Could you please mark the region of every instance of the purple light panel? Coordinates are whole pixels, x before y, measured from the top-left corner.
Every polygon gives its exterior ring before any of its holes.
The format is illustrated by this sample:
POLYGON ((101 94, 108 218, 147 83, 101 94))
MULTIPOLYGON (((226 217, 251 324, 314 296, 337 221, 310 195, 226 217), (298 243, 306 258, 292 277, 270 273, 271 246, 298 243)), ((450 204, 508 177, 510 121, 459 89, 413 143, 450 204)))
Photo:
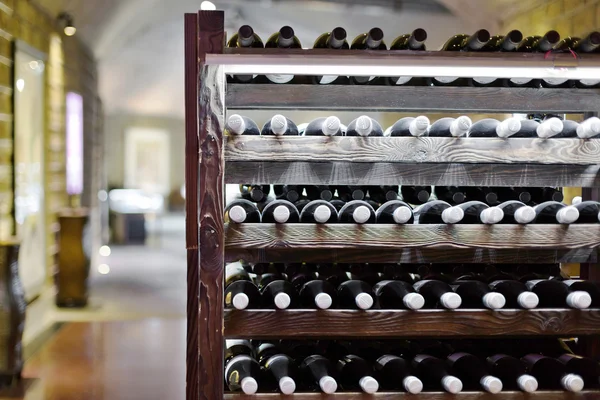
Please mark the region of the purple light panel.
POLYGON ((66 96, 66 110, 67 116, 66 133, 67 163, 66 167, 67 171, 67 191, 69 195, 77 195, 82 193, 83 189, 83 100, 81 95, 70 91, 66 96))

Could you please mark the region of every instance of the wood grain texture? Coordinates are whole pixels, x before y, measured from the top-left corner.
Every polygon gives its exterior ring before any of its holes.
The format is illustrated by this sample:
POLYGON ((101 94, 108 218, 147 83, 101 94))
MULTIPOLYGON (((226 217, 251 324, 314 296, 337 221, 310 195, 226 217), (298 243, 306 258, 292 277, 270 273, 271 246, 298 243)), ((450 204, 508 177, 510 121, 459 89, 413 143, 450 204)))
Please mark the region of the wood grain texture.
POLYGON ((186 361, 186 400, 198 400, 199 395, 199 357, 198 334, 198 316, 199 312, 198 303, 199 288, 198 271, 198 200, 197 196, 198 186, 198 167, 199 163, 198 144, 197 104, 198 62, 198 39, 197 14, 185 14, 184 21, 185 51, 185 134, 186 138, 185 153, 186 220, 187 275, 187 333, 186 340, 187 344, 186 361))
POLYGON ((443 163, 539 164, 598 165, 600 161, 600 140, 520 138, 451 138, 429 137, 333 137, 320 136, 311 137, 237 136, 228 136, 226 142, 225 157, 227 162, 246 161, 262 161, 266 159, 273 162, 305 161, 318 162, 337 162, 350 160, 354 162, 443 163))
POLYGON ((454 249, 450 251, 442 249, 418 248, 410 248, 386 250, 378 250, 374 252, 366 252, 362 249, 311 249, 309 253, 305 249, 285 248, 268 248, 252 249, 226 248, 226 262, 232 262, 243 260, 253 263, 272 262, 287 262, 294 259, 300 259, 305 262, 362 263, 453 263, 457 262, 466 263, 490 263, 494 264, 509 263, 534 264, 561 263, 580 263, 597 261, 597 249, 552 250, 544 249, 539 250, 535 249, 522 250, 516 249, 454 249))
POLYGON ((543 224, 513 225, 428 225, 324 224, 228 224, 226 231, 225 245, 227 249, 287 249, 291 248, 307 251, 315 249, 355 249, 370 250, 420 248, 447 249, 546 249, 550 250, 565 249, 594 248, 600 246, 600 224, 547 225, 543 224))
POLYGON ((385 393, 383 392, 369 395, 362 393, 338 393, 330 395, 319 393, 297 393, 292 396, 287 396, 275 393, 260 393, 256 395, 246 395, 235 393, 225 393, 224 400, 282 400, 286 399, 299 400, 367 400, 371 399, 384 400, 412 399, 427 400, 597 400, 600 396, 600 391, 585 391, 578 393, 574 393, 559 391, 540 391, 532 393, 514 392, 507 391, 496 394, 492 394, 484 392, 464 392, 454 395, 443 392, 423 392, 418 395, 414 395, 405 393, 391 392, 385 393))
POLYGON ((491 336, 552 335, 588 335, 600 333, 600 310, 543 309, 525 310, 510 309, 498 311, 466 309, 462 310, 424 310, 416 311, 394 310, 371 310, 367 311, 347 310, 287 310, 283 311, 267 310, 225 310, 225 336, 229 338, 255 338, 274 339, 286 337, 343 337, 352 338, 377 337, 381 338, 400 337, 468 337, 491 336))
POLYGON ((199 198, 198 206, 199 226, 199 315, 197 323, 198 327, 199 359, 198 375, 200 400, 214 400, 221 399, 223 395, 223 338, 222 334, 223 320, 223 305, 224 224, 222 211, 224 206, 223 187, 224 161, 223 154, 224 76, 220 67, 212 67, 204 66, 204 56, 208 53, 222 52, 224 40, 224 13, 220 11, 199 11, 198 16, 198 33, 199 75, 198 110, 199 121, 198 132, 200 157, 199 162, 198 188, 199 198))
POLYGON ((233 84, 228 86, 226 100, 229 109, 324 110, 355 111, 405 111, 436 112, 440 111, 455 112, 533 112, 578 113, 588 110, 600 110, 600 91, 596 89, 545 89, 523 88, 465 87, 421 86, 379 86, 371 85, 353 86, 331 85, 307 85, 233 84))
POLYGON ((319 162, 297 161, 282 162, 264 161, 229 161, 226 165, 225 183, 288 184, 338 185, 448 185, 471 186, 547 186, 570 187, 600 186, 600 166, 565 165, 513 164, 404 163, 388 162, 364 163, 344 161, 334 162, 319 162))

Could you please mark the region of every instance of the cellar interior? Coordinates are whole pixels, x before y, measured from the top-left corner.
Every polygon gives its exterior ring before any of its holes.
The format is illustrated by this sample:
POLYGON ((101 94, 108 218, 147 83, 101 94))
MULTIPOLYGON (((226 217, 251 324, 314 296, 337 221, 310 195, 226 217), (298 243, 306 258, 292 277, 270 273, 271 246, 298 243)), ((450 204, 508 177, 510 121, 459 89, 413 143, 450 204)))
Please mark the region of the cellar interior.
POLYGON ((600 0, 369 0, 170 0, 0 0, 0 379, 0 400, 141 399, 231 400, 292 399, 552 400, 600 398, 600 275, 597 271, 600 227, 600 0))

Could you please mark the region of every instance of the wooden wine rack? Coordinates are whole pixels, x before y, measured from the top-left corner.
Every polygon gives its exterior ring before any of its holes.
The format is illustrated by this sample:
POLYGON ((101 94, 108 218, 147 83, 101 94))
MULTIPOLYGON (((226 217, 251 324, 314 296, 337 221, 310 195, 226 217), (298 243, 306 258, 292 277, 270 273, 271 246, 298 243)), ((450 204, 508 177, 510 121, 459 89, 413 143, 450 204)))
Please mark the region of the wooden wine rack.
MULTIPOLYGON (((584 279, 598 280, 597 249, 600 245, 600 224, 562 226, 554 225, 441 225, 379 226, 297 224, 293 225, 254 224, 226 225, 223 218, 224 183, 367 185, 407 184, 412 185, 512 186, 550 186, 583 187, 583 199, 600 200, 600 140, 554 139, 294 137, 223 137, 226 109, 311 109, 385 111, 534 112, 583 113, 586 118, 600 111, 600 90, 469 87, 402 87, 368 86, 226 84, 224 66, 265 58, 297 70, 300 60, 339 64, 362 59, 354 51, 300 50, 289 51, 224 49, 224 14, 220 11, 204 11, 185 15, 186 177, 187 208, 186 234, 188 266, 187 400, 316 399, 400 399, 441 400, 544 399, 600 399, 600 391, 588 390, 578 394, 563 392, 502 392, 496 395, 480 392, 466 392, 455 395, 433 392, 410 395, 402 393, 338 393, 331 395, 316 393, 243 395, 224 391, 223 362, 223 340, 227 337, 245 338, 424 337, 579 336, 588 356, 600 356, 600 310, 547 309, 525 310, 426 310, 412 311, 376 310, 364 311, 342 310, 223 310, 224 261, 240 259, 257 262, 281 261, 334 262, 389 262, 544 263, 573 262, 582 263, 581 272, 584 279)), ((396 59, 412 60, 418 57, 448 63, 467 58, 485 63, 500 63, 499 55, 445 54, 429 52, 374 52, 365 57, 371 65, 394 63, 396 59)), ((577 61, 554 54, 549 60, 538 54, 514 55, 502 54, 502 66, 573 66, 573 62, 600 66, 600 56, 591 55, 577 61)))

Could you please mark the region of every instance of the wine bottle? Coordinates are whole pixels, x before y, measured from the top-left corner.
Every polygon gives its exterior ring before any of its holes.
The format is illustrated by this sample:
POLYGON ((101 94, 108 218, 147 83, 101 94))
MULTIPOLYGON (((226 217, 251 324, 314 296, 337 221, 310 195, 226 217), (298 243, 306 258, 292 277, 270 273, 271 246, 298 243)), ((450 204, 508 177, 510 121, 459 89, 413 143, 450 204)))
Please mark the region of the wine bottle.
POLYGON ((579 217, 579 210, 574 206, 566 206, 565 204, 554 201, 547 201, 537 205, 534 208, 536 215, 535 223, 550 224, 570 224, 575 222, 579 217))
MULTIPOLYGON (((371 29, 369 32, 358 35, 352 42, 350 49, 359 50, 387 50, 387 47, 383 40, 384 34, 382 30, 376 27, 371 29)), ((377 78, 374 76, 354 76, 349 79, 353 84, 364 84, 372 82, 377 78)))
MULTIPOLYGON (((348 37, 345 29, 341 27, 337 27, 330 32, 325 33, 319 36, 315 42, 313 48, 318 49, 318 48, 329 49, 349 49, 349 45, 346 39, 348 37)), ((317 76, 312 79, 316 83, 321 84, 344 83, 347 77, 339 77, 335 75, 326 75, 324 76, 317 76)))
POLYGON ((554 138, 576 138, 578 137, 577 132, 578 126, 579 128, 579 123, 575 121, 564 119, 562 120, 563 126, 563 131, 558 135, 554 136, 554 138))
POLYGON ((335 371, 329 360, 321 355, 312 355, 305 358, 299 366, 299 370, 303 373, 302 375, 306 377, 305 382, 309 382, 309 389, 315 390, 320 389, 323 393, 332 394, 336 392, 338 387, 337 381, 334 377, 335 371))
POLYGON ((253 358, 255 357, 255 353, 254 348, 248 340, 236 339, 226 339, 225 342, 225 349, 224 360, 225 364, 235 357, 241 355, 246 355, 253 358))
POLYGON ((382 224, 412 224, 414 220, 412 209, 409 205, 399 200, 391 200, 381 205, 376 212, 376 222, 382 224))
POLYGON ((282 115, 276 114, 268 121, 264 124, 261 131, 261 135, 270 135, 281 136, 285 135, 294 136, 298 136, 298 129, 295 123, 289 119, 282 115))
POLYGON ((504 217, 503 210, 495 206, 491 207, 484 203, 479 201, 467 201, 469 202, 462 203, 455 206, 463 210, 464 215, 460 223, 471 224, 495 224, 500 222, 504 217))
POLYGON ((525 284, 516 280, 497 280, 490 283, 489 286, 492 290, 501 294, 504 296, 506 302, 505 307, 508 308, 517 308, 532 309, 537 307, 539 303, 539 299, 536 294, 528 290, 525 284))
POLYGON ((399 186, 369 186, 368 189, 369 198, 374 201, 381 204, 385 203, 392 200, 397 200, 399 190, 399 186))
POLYGON ((240 355, 230 359, 225 368, 225 377, 229 390, 234 391, 242 391, 244 394, 251 395, 256 393, 258 389, 258 378, 260 375, 260 367, 257 361, 247 355, 240 355))
POLYGON ((342 136, 341 126, 341 122, 338 117, 334 116, 330 116, 328 117, 321 117, 313 120, 309 123, 304 131, 303 136, 342 136))
MULTIPOLYGON (((520 52, 533 53, 542 52, 547 52, 553 49, 553 48, 560 40, 560 34, 556 31, 552 30, 547 32, 544 36, 530 36, 523 39, 515 51, 520 52)), ((509 78, 504 81, 505 86, 511 86, 520 87, 524 86, 536 88, 540 87, 540 79, 524 78, 509 78)))
POLYGON ((286 269, 286 275, 288 279, 297 292, 307 283, 317 278, 316 268, 315 268, 309 264, 301 264, 300 268, 290 268, 289 273, 286 269))
POLYGON ((375 361, 374 368, 380 378, 382 388, 389 390, 403 390, 412 394, 417 394, 421 392, 423 388, 423 382, 418 378, 410 374, 410 364, 404 359, 395 355, 385 354, 380 357, 375 361))
MULTIPOLYGON (((492 187, 492 192, 496 194, 496 203, 512 201, 518 201, 524 204, 531 203, 531 195, 527 188, 507 187, 492 187)), ((506 205, 510 205, 513 206, 512 203, 506 205)))
MULTIPOLYGON (((485 46, 484 46, 479 50, 483 52, 515 52, 519 44, 523 39, 522 33, 518 30, 512 30, 506 35, 498 35, 492 36, 485 46)), ((472 81, 471 81, 474 86, 489 86, 493 85, 497 82, 497 78, 491 77, 474 77, 472 81)))
POLYGON ((274 200, 268 204, 263 210, 262 217, 262 223, 295 223, 299 222, 299 215, 298 211, 294 205, 290 202, 286 200, 274 200))
POLYGON ((240 184, 239 187, 240 193, 242 198, 253 202, 258 203, 265 201, 270 192, 270 185, 256 185, 240 184))
POLYGON ((318 223, 320 224, 337 222, 338 218, 338 214, 336 209, 328 202, 324 200, 314 200, 307 204, 303 209, 300 215, 300 223, 318 223))
POLYGON ((468 132, 472 124, 472 122, 470 118, 466 116, 461 116, 457 118, 447 117, 439 119, 432 124, 429 128, 429 136, 434 137, 458 137, 465 136, 468 132))
POLYGON ((301 198, 301 199, 293 203, 294 205, 297 209, 300 214, 301 214, 304 209, 311 201, 310 199, 306 198, 301 198))
POLYGON ((337 294, 339 304, 342 309, 359 309, 366 310, 372 308, 374 301, 372 295, 372 287, 365 282, 357 280, 348 280, 339 285, 337 294))
POLYGON ((430 125, 430 120, 425 116, 418 116, 416 117, 405 117, 400 119, 393 124, 389 129, 389 135, 393 137, 407 137, 414 136, 418 137, 423 136, 427 136, 430 125))
MULTIPOLYGON (((265 44, 265 48, 297 48, 301 50, 302 46, 299 40, 295 35, 293 28, 289 26, 283 26, 279 31, 270 36, 265 44)), ((275 83, 282 84, 291 82, 294 78, 294 75, 284 74, 271 74, 266 76, 269 81, 275 83)))
POLYGON ((514 117, 510 117, 501 122, 492 118, 486 118, 473 123, 468 133, 468 137, 496 137, 507 138, 519 132, 521 128, 521 119, 514 117))
POLYGON ((582 378, 575 374, 567 373, 565 366, 559 360, 538 354, 528 354, 521 359, 525 364, 529 373, 536 378, 541 389, 549 390, 554 389, 564 389, 571 392, 579 392, 583 389, 584 383, 582 378))
POLYGON ((552 117, 543 120, 539 125, 536 130, 537 135, 541 138, 548 138, 555 137, 563 132, 564 126, 563 122, 560 118, 552 117))
MULTIPOLYGON (((576 37, 565 38, 557 47, 563 49, 572 50, 577 53, 597 53, 600 46, 600 32, 596 31, 589 33, 587 36, 581 39, 576 37)), ((582 88, 592 88, 600 86, 600 80, 596 79, 582 79, 574 82, 575 86, 582 88)))
POLYGON ((563 193, 559 190, 555 188, 549 187, 543 187, 545 188, 537 187, 532 187, 528 189, 528 190, 531 195, 532 201, 534 203, 539 204, 550 201, 557 202, 562 202, 564 199, 563 193))
POLYGON ((442 308, 451 309, 455 309, 461 306, 462 300, 460 296, 454 292, 449 284, 438 280, 422 280, 415 283, 413 286, 417 293, 421 294, 425 300, 424 308, 433 309, 442 308))
POLYGON ((429 199, 432 191, 431 186, 410 186, 402 185, 400 188, 400 193, 403 201, 410 204, 415 204, 417 205, 426 203, 429 199))
POLYGON ((579 211, 579 218, 577 219, 577 223, 596 223, 600 222, 600 202, 594 201, 581 201, 573 206, 579 211))
POLYGON ((596 308, 600 308, 600 284, 597 282, 585 280, 577 280, 570 279, 562 282, 573 292, 576 291, 581 291, 585 292, 589 294, 591 298, 591 303, 590 307, 596 308))
POLYGON ((429 390, 438 390, 440 388, 452 394, 456 394, 462 391, 463 387, 462 381, 457 377, 450 375, 446 363, 441 359, 425 354, 418 354, 413 359, 412 364, 415 374, 423 383, 425 388, 429 390))
POLYGON ((256 204, 244 199, 237 199, 228 204, 227 208, 225 210, 225 219, 233 223, 261 223, 261 215, 256 204))
POLYGON ((489 205, 494 205, 498 204, 498 195, 495 188, 485 187, 462 187, 461 189, 465 194, 468 201, 476 201, 488 204, 489 205))
POLYGON ((413 214, 416 224, 455 224, 460 222, 464 216, 464 211, 460 208, 456 206, 452 206, 444 201, 438 200, 432 200, 414 209, 413 214))
POLYGON ((277 199, 283 199, 288 201, 294 203, 299 200, 302 194, 303 190, 302 186, 294 185, 273 185, 274 192, 277 199))
POLYGON ((576 132, 578 137, 584 139, 595 138, 600 135, 600 119, 597 117, 590 117, 583 121, 577 128, 576 132))
POLYGON ((330 201, 330 202, 336 209, 339 215, 339 212, 341 209, 346 203, 346 202, 338 198, 335 198, 330 201))
POLYGON ((466 197, 465 193, 458 187, 454 186, 434 186, 434 192, 438 200, 441 200, 451 204, 459 204, 465 201, 466 197))
POLYGON ((224 299, 226 308, 246 309, 247 308, 259 308, 260 302, 260 294, 258 289, 251 279, 248 274, 243 268, 238 268, 239 263, 233 263, 226 266, 224 299))
POLYGON ((471 354, 462 352, 458 352, 448 356, 447 360, 452 374, 460 379, 463 384, 465 389, 470 390, 477 390, 481 388, 490 393, 495 394, 499 393, 503 389, 502 381, 496 377, 489 374, 486 364, 482 362, 479 358, 471 354))
POLYGON ((330 188, 329 186, 319 185, 321 186, 313 185, 309 185, 305 187, 307 198, 311 200, 324 200, 330 202, 333 198, 333 194, 336 188, 330 188))
POLYGON ((423 296, 417 293, 411 284, 406 282, 395 280, 384 280, 376 284, 373 288, 374 295, 377 299, 379 307, 383 309, 406 309, 417 310, 422 308, 425 304, 425 300, 423 296))
POLYGON ((533 221, 536 217, 535 211, 532 207, 528 206, 521 202, 516 200, 510 200, 504 202, 497 206, 498 209, 502 210, 503 214, 503 219, 498 223, 507 224, 527 224, 533 221))
POLYGON ((271 282, 264 287, 261 295, 264 308, 274 308, 282 310, 282 309, 293 308, 297 305, 297 294, 293 286, 288 280, 278 279, 271 282))
POLYGON ((294 378, 295 374, 295 363, 290 357, 284 354, 277 354, 267 359, 264 365, 266 372, 273 377, 281 393, 287 395, 293 394, 296 389, 296 382, 294 378))
POLYGON ((572 292, 568 286, 559 280, 531 280, 526 282, 527 289, 537 295, 539 299, 539 308, 563 308, 567 307, 579 309, 586 309, 590 306, 592 301, 591 296, 586 292, 576 290, 572 292))
POLYGON ((338 214, 338 221, 341 223, 355 223, 359 224, 370 223, 376 223, 376 215, 373 207, 366 202, 362 200, 354 200, 345 204, 341 209, 338 214))
POLYGON ((364 137, 371 136, 383 136, 383 130, 380 124, 375 120, 365 115, 363 115, 351 121, 347 128, 346 136, 360 136, 364 137))
POLYGON ((567 373, 578 375, 582 378, 586 385, 594 388, 598 388, 598 378, 600 374, 600 369, 598 363, 594 359, 569 353, 565 353, 557 358, 565 367, 567 373))
POLYGON ((357 186, 337 186, 336 188, 338 196, 343 202, 349 202, 353 200, 361 200, 365 199, 366 193, 367 192, 364 188, 357 186))
POLYGON ((320 279, 316 279, 308 282, 303 285, 299 292, 300 306, 309 308, 328 309, 335 305, 337 295, 335 289, 329 282, 320 279))
POLYGON ((493 310, 503 308, 506 303, 506 300, 502 294, 497 292, 492 291, 488 285, 480 281, 474 280, 465 280, 461 281, 455 281, 451 286, 455 293, 459 295, 461 299, 461 308, 488 308, 493 310))
POLYGON ((340 379, 340 384, 345 391, 350 391, 359 389, 366 393, 371 394, 376 393, 379 388, 379 383, 372 375, 373 371, 365 360, 355 355, 350 354, 341 358, 337 363, 337 368, 340 379))
MULTIPOLYGON (((490 33, 484 29, 480 29, 471 36, 464 34, 455 35, 446 41, 441 50, 444 51, 480 51, 490 41, 490 33)), ((444 86, 453 84, 456 85, 464 85, 469 80, 465 79, 460 79, 457 77, 435 77, 431 79, 432 84, 438 86, 444 86)))
POLYGON ((260 135, 260 131, 256 123, 251 119, 247 117, 237 114, 233 114, 228 117, 225 127, 224 131, 226 135, 234 136, 235 135, 260 135))
MULTIPOLYGON (((249 25, 242 25, 227 43, 227 47, 232 48, 263 48, 264 46, 262 40, 249 25)), ((234 82, 249 83, 255 79, 257 75, 234 75, 229 78, 234 82)))
MULTIPOLYGON (((425 51, 426 49, 425 42, 427 38, 427 33, 424 29, 418 28, 409 34, 404 34, 394 39, 390 46, 390 50, 402 50, 425 51)), ((414 86, 418 85, 422 86, 427 85, 427 79, 405 76, 401 76, 399 77, 389 77, 387 80, 388 84, 393 85, 410 85, 414 86)))
POLYGON ((517 358, 504 354, 496 354, 486 358, 489 370, 492 375, 497 377, 502 381, 504 389, 511 390, 520 390, 529 393, 535 392, 539 386, 536 378, 526 373, 527 371, 524 364, 517 358))

